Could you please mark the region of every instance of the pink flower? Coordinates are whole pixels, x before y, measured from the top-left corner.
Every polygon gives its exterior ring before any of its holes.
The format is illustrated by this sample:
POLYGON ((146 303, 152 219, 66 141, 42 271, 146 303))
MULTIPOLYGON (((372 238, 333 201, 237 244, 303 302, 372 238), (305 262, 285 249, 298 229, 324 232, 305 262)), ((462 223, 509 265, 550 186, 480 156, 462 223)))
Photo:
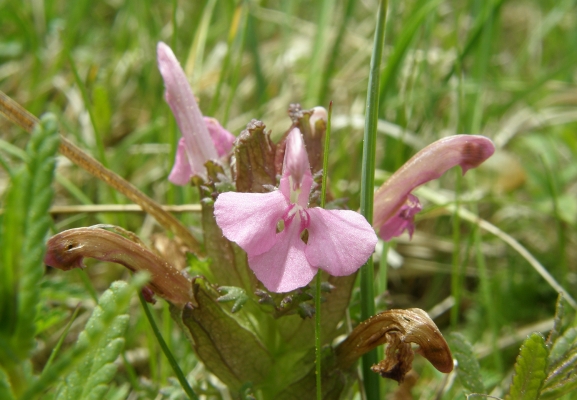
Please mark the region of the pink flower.
POLYGON ((386 241, 401 234, 406 228, 411 236, 414 230, 413 218, 415 214, 419 212, 422 208, 418 198, 411 194, 415 188, 431 180, 438 178, 453 166, 460 165, 464 174, 470 169, 478 166, 494 153, 495 148, 491 140, 483 136, 471 135, 456 135, 441 139, 424 148, 414 156, 389 178, 376 192, 374 198, 374 206, 373 227, 379 231, 379 236, 386 241))
POLYGON ((288 134, 282 175, 279 190, 268 193, 244 193, 228 192, 220 194, 215 203, 215 217, 226 238, 235 242, 246 251, 250 267, 268 290, 275 292, 287 292, 309 284, 319 268, 335 276, 349 275, 355 272, 373 253, 377 240, 375 233, 364 217, 354 211, 342 210, 327 210, 316 207, 308 209, 308 200, 313 180, 307 155, 300 131, 296 127, 288 134), (309 233, 306 244, 302 239, 305 230, 309 233))
POLYGON ((171 49, 164 42, 159 42, 157 48, 158 66, 166 87, 165 98, 174 115, 182 135, 178 145, 175 163, 168 179, 178 185, 187 185, 193 176, 206 177, 204 165, 208 160, 215 160, 227 154, 232 147, 235 137, 221 126, 215 119, 203 117, 192 92, 185 74, 171 49))

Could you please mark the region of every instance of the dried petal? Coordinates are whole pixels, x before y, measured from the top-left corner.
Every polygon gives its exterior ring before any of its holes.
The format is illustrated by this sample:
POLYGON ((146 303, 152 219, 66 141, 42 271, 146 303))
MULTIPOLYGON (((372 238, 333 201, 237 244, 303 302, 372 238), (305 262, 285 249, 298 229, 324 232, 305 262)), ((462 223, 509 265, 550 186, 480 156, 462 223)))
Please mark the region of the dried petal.
POLYGON ((436 369, 445 373, 452 371, 453 367, 453 359, 449 348, 441 333, 425 311, 413 308, 405 310, 389 310, 374 316, 358 325, 351 333, 345 341, 336 348, 337 364, 343 369, 350 368, 359 357, 381 344, 387 343, 386 358, 378 364, 373 366, 373 370, 383 376, 402 382, 406 373, 411 369, 413 353, 409 343, 416 343, 419 347, 417 352, 429 360, 436 369))
POLYGON ((120 264, 133 271, 147 271, 150 275, 150 281, 147 286, 151 288, 155 293, 181 309, 192 300, 191 282, 177 270, 155 254, 144 247, 115 233, 96 227, 78 228, 64 231, 50 238, 47 243, 47 250, 44 260, 46 265, 66 271, 75 268, 84 268, 83 258, 87 257, 120 264))

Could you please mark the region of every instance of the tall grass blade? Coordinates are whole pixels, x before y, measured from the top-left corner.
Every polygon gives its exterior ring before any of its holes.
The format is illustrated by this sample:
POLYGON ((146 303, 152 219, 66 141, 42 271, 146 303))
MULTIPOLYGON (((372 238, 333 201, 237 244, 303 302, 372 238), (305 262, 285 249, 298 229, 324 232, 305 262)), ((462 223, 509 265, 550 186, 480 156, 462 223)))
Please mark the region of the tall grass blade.
MULTIPOLYGON (((376 136, 378 119, 380 67, 383 53, 386 13, 388 0, 381 0, 379 6, 372 54, 371 59, 367 94, 364 139, 363 146, 363 158, 361 184, 360 212, 368 221, 372 223, 373 215, 374 180, 375 168, 376 136)), ((360 274, 361 302, 361 320, 365 320, 375 314, 374 291, 374 269, 372 257, 370 257, 366 264, 361 267, 360 274)), ((374 350, 365 354, 362 359, 362 369, 363 383, 368 400, 379 399, 379 377, 370 369, 377 361, 377 354, 374 350)))

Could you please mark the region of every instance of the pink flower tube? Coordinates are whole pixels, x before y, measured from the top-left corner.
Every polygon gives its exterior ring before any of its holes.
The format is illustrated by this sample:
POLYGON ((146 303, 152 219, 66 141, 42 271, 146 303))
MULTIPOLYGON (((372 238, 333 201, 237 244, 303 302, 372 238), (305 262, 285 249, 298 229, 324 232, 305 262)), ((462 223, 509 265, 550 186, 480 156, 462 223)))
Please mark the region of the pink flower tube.
POLYGON ((171 49, 164 42, 159 42, 157 48, 158 67, 165 83, 165 98, 174 115, 182 135, 178 145, 175 163, 168 179, 178 185, 187 185, 193 176, 206 177, 204 165, 208 160, 214 160, 225 155, 231 150, 235 137, 227 131, 213 118, 203 117, 188 82, 185 74, 171 49))
POLYGON ((411 194, 415 188, 431 180, 439 178, 449 169, 459 164, 464 174, 470 169, 478 166, 494 153, 495 148, 491 140, 483 136, 471 135, 456 135, 441 139, 424 148, 414 156, 389 178, 376 192, 374 198, 374 206, 373 227, 379 231, 379 236, 386 241, 401 234, 406 228, 411 236, 414 230, 414 215, 420 211, 422 207, 417 197, 411 194))

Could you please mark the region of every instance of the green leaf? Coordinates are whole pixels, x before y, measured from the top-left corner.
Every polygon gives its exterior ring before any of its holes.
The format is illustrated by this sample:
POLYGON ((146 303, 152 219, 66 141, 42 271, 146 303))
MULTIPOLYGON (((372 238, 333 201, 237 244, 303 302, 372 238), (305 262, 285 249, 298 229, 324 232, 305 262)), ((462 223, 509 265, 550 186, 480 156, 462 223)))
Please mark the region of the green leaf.
POLYGON ((210 286, 197 279, 193 285, 196 303, 193 307, 185 307, 183 311, 171 306, 171 312, 174 318, 187 334, 195 350, 197 357, 206 365, 207 369, 213 373, 234 392, 238 392, 245 383, 251 382, 256 386, 263 383, 274 384, 268 378, 273 370, 273 357, 266 346, 256 334, 243 325, 242 321, 226 311, 210 292, 210 286))
MULTIPOLYGON (((116 317, 106 333, 91 351, 86 354, 78 368, 68 375, 57 399, 59 400, 72 399, 102 399, 108 389, 107 385, 114 375, 116 371, 116 367, 113 363, 120 353, 124 345, 124 340, 123 336, 129 320, 128 315, 124 314, 116 317)), ((77 345, 82 346, 88 345, 90 324, 87 329, 79 338, 77 345)), ((100 309, 96 309, 93 315, 93 321, 88 322, 95 324, 94 319, 100 318, 99 313, 104 312, 100 309)))
POLYGON ((455 332, 450 334, 448 339, 453 356, 457 361, 456 372, 463 387, 467 390, 473 393, 477 393, 481 394, 485 392, 485 388, 481 378, 480 366, 478 361, 474 354, 473 349, 471 345, 462 334, 455 332))
POLYGON ((8 378, 6 374, 2 368, 0 368, 0 399, 10 400, 14 400, 14 396, 12 392, 10 382, 9 384, 8 378))
POLYGON ((534 333, 526 339, 522 346, 514 368, 515 373, 511 387, 506 399, 517 400, 529 400, 538 399, 540 391, 546 376, 546 369, 548 352, 543 338, 539 333, 534 333))
POLYGON ((134 277, 133 282, 129 285, 123 281, 114 282, 108 290, 104 292, 79 338, 76 344, 48 369, 44 370, 39 379, 34 382, 23 395, 21 399, 33 399, 40 395, 66 374, 66 383, 61 384, 57 399, 100 399, 105 395, 108 388, 108 383, 113 376, 116 370, 113 362, 119 354, 124 343, 123 335, 128 322, 126 312, 132 295, 144 285, 147 276, 139 274, 134 277))

